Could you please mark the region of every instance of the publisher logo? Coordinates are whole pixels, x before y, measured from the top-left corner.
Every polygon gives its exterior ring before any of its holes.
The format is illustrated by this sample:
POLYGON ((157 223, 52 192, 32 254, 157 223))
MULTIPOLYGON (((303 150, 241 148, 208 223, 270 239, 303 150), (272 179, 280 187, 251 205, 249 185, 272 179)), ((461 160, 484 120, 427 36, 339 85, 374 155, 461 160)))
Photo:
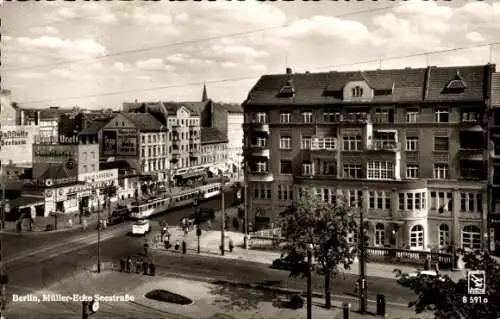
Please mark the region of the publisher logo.
POLYGON ((486 275, 484 270, 475 270, 473 271, 469 271, 467 275, 468 290, 468 294, 474 295, 478 295, 485 294, 486 292, 486 275))

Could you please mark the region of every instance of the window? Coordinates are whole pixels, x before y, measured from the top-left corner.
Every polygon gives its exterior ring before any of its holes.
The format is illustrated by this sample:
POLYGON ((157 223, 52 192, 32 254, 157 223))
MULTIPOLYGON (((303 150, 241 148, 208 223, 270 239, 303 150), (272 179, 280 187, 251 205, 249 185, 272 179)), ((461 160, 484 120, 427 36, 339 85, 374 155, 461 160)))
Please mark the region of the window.
POLYGON ((449 141, 448 137, 434 137, 434 151, 444 152, 448 152, 449 148, 449 141))
POLYGON ((318 198, 324 202, 329 203, 335 203, 336 199, 336 190, 333 188, 320 188, 317 192, 318 198))
POLYGON ((303 176, 312 176, 313 174, 313 168, 312 163, 308 162, 304 162, 303 164, 302 162, 302 172, 303 176))
POLYGON ((362 178, 362 169, 361 165, 355 164, 344 164, 343 168, 344 174, 344 178, 362 178))
POLYGON ((369 160, 368 163, 368 173, 367 175, 368 179, 390 179, 394 178, 393 163, 389 161, 379 161, 369 160))
POLYGON ((318 150, 323 150, 321 149, 328 150, 335 150, 336 148, 336 138, 332 137, 328 137, 318 138, 317 137, 312 139, 312 142, 311 149, 318 150))
POLYGON ((362 97, 363 95, 363 88, 359 86, 354 86, 356 87, 352 88, 351 93, 352 91, 352 96, 355 97, 362 97))
POLYGON ((308 112, 302 112, 302 116, 304 124, 305 123, 312 123, 312 112, 306 111, 308 112))
POLYGON ((267 123, 267 114, 264 112, 258 112, 256 115, 256 119, 257 123, 267 123))
POLYGON ((143 145, 145 142, 145 136, 143 136, 145 135, 141 136, 141 141, 143 145))
POLYGON ((322 175, 336 175, 336 163, 335 161, 327 160, 323 160, 319 161, 319 174, 322 175))
POLYGON ((293 173, 292 166, 292 161, 288 160, 281 160, 280 165, 280 173, 283 174, 291 174, 293 173))
POLYGON ((406 114, 406 122, 409 123, 414 123, 418 122, 418 118, 419 112, 418 108, 408 108, 406 114))
POLYGON ((433 178, 436 179, 448 179, 448 173, 449 169, 448 168, 448 164, 434 164, 433 174, 433 178))
POLYGON ((349 207, 354 208, 361 208, 363 205, 363 191, 361 190, 357 190, 347 189, 345 190, 344 191, 344 195, 346 200, 349 207))
POLYGON ((408 179, 414 179, 419 177, 419 166, 417 165, 413 165, 409 164, 411 165, 407 165, 406 175, 408 179))
POLYGON ((449 120, 449 112, 448 108, 437 108, 435 111, 435 122, 440 123, 447 123, 449 120))
POLYGON ((343 147, 344 151, 357 151, 361 150, 361 136, 343 136, 343 147))
POLYGON ((416 225, 411 228, 410 233, 410 248, 417 249, 423 249, 424 245, 424 230, 422 226, 420 225, 416 225))
POLYGON ((95 159, 95 152, 91 152, 91 158, 94 159, 95 159))
POLYGON ((83 152, 83 160, 87 160, 87 153, 85 152, 83 152))
POLYGON ((83 169, 85 173, 86 172, 88 171, 87 165, 83 165, 83 169))
POLYGON ((378 223, 375 228, 375 246, 381 247, 379 246, 384 246, 385 242, 385 228, 383 224, 379 223, 378 223))
POLYGON ((323 115, 323 121, 329 123, 335 123, 340 122, 341 117, 340 113, 336 112, 324 112, 323 115))
POLYGON ((449 226, 446 224, 441 224, 439 227, 439 247, 442 248, 446 248, 449 246, 450 242, 450 237, 449 226))
POLYGON ((399 192, 399 211, 407 211, 422 210, 426 209, 426 192, 399 192))
POLYGON ((406 150, 409 151, 418 151, 418 137, 407 137, 406 140, 406 150))
POLYGON ((280 114, 280 123, 290 123, 291 121, 291 113, 287 112, 283 112, 281 113, 280 114))
POLYGON ((469 250, 476 250, 481 248, 481 233, 479 228, 475 226, 469 225, 470 226, 465 226, 462 231, 462 245, 464 249, 469 250))
POLYGON ((292 142, 291 137, 286 136, 282 136, 281 138, 280 136, 280 149, 291 149, 292 147, 292 142))
POLYGON ((141 151, 141 156, 144 157, 145 157, 145 148, 142 148, 141 151))
POLYGON ((461 207, 460 211, 463 212, 468 212, 473 213, 478 212, 482 212, 482 195, 478 193, 461 193, 461 207))
POLYGON ((254 185, 254 199, 266 200, 270 200, 272 196, 271 185, 266 183, 258 183, 254 185))
POLYGON ((267 141, 267 139, 263 137, 257 137, 252 139, 252 147, 266 147, 267 141))
POLYGON ((267 161, 261 161, 257 162, 257 172, 260 173, 264 173, 268 172, 268 165, 267 161))
POLYGON ((386 210, 390 210, 391 208, 391 192, 383 191, 370 191, 369 194, 369 209, 386 210))
POLYGON ((394 121, 394 110, 389 108, 376 108, 375 111, 375 117, 374 121, 377 123, 393 123, 394 121))
POLYGON ((436 210, 440 213, 443 213, 447 211, 451 211, 453 207, 453 194, 450 192, 436 192, 432 191, 430 195, 431 199, 431 204, 430 209, 432 210, 436 210))
POLYGON ((151 135, 148 135, 148 143, 151 143, 151 139, 152 139, 151 135))
POLYGON ((311 149, 312 142, 312 138, 309 136, 302 136, 301 145, 301 149, 311 149))
POLYGON ((278 200, 282 201, 286 201, 293 200, 293 190, 292 185, 280 184, 278 184, 278 200))

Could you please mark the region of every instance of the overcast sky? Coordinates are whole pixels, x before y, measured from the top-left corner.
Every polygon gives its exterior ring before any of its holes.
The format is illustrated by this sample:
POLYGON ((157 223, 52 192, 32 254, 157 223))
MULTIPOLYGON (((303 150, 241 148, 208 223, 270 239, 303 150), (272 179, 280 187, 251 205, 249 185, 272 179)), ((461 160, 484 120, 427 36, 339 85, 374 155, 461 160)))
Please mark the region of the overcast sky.
POLYGON ((489 47, 480 45, 500 41, 500 3, 468 1, 438 2, 412 1, 346 2, 342 1, 261 3, 249 1, 242 2, 230 1, 206 2, 146 2, 136 1, 129 3, 107 2, 94 3, 82 2, 4 2, 1 9, 2 27, 1 59, 2 89, 11 89, 14 100, 27 107, 78 106, 91 108, 120 107, 123 101, 155 101, 159 100, 182 101, 197 101, 201 99, 202 83, 206 82, 209 96, 212 100, 241 103, 261 74, 284 73, 287 65, 297 72, 316 71, 373 69, 378 68, 422 67, 428 64, 441 65, 483 64, 500 60, 500 44, 489 47), (388 58, 463 47, 468 49, 396 59, 388 58))

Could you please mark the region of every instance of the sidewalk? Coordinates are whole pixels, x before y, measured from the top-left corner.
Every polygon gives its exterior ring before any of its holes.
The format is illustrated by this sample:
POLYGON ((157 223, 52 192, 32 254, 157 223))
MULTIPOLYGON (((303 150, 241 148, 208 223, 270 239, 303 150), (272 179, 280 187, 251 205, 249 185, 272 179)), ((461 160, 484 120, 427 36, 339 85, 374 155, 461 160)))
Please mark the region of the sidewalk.
MULTIPOLYGON (((204 231, 200 237, 200 247, 201 255, 213 256, 229 259, 235 259, 266 264, 271 265, 273 261, 281 256, 281 252, 246 249, 242 248, 244 243, 244 234, 236 232, 225 232, 225 255, 221 256, 219 248, 221 241, 221 232, 217 230, 204 231), (229 252, 228 246, 230 237, 232 239, 234 246, 233 252, 229 252)), ((405 265, 374 263, 372 262, 367 264, 367 276, 395 279, 394 269, 399 269, 404 273, 411 273, 421 269, 414 267, 405 265)), ((198 239, 195 231, 190 231, 186 237, 180 227, 170 228, 169 230, 171 234, 170 242, 173 247, 178 239, 179 243, 186 239, 188 253, 196 253, 197 249, 198 239)), ((440 272, 444 275, 448 275, 453 281, 457 281, 462 278, 466 278, 466 270, 453 271, 444 270, 440 272)), ((350 269, 343 269, 343 273, 357 275, 359 270, 358 262, 354 262, 350 269)), ((158 244, 155 248, 160 251, 166 251, 163 245, 158 244)))

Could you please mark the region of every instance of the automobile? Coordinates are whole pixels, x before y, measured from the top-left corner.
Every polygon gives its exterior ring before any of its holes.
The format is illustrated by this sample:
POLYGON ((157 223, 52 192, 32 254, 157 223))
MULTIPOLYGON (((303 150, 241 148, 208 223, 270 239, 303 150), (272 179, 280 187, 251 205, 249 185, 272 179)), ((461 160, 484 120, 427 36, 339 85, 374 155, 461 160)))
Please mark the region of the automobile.
POLYGON ((415 278, 420 277, 426 279, 439 278, 439 280, 443 281, 444 279, 442 276, 435 271, 433 270, 422 270, 408 274, 408 277, 411 278, 415 278))
POLYGON ((149 221, 150 220, 139 220, 133 224, 132 227, 132 235, 144 235, 150 232, 151 231, 151 227, 149 221))
POLYGON ((275 269, 288 270, 292 270, 293 266, 302 261, 302 262, 305 261, 305 257, 301 257, 297 254, 290 254, 286 255, 282 254, 281 257, 274 260, 271 267, 275 269))
POLYGON ((202 224, 208 221, 208 220, 212 220, 215 219, 215 210, 211 208, 199 208, 198 210, 189 215, 185 217, 181 218, 181 223, 183 218, 186 218, 189 225, 193 225, 202 224))
POLYGON ((129 213, 130 213, 128 209, 119 209, 121 210, 116 210, 112 212, 111 216, 108 218, 107 223, 109 225, 115 225, 121 223, 125 221, 129 218, 129 213))

